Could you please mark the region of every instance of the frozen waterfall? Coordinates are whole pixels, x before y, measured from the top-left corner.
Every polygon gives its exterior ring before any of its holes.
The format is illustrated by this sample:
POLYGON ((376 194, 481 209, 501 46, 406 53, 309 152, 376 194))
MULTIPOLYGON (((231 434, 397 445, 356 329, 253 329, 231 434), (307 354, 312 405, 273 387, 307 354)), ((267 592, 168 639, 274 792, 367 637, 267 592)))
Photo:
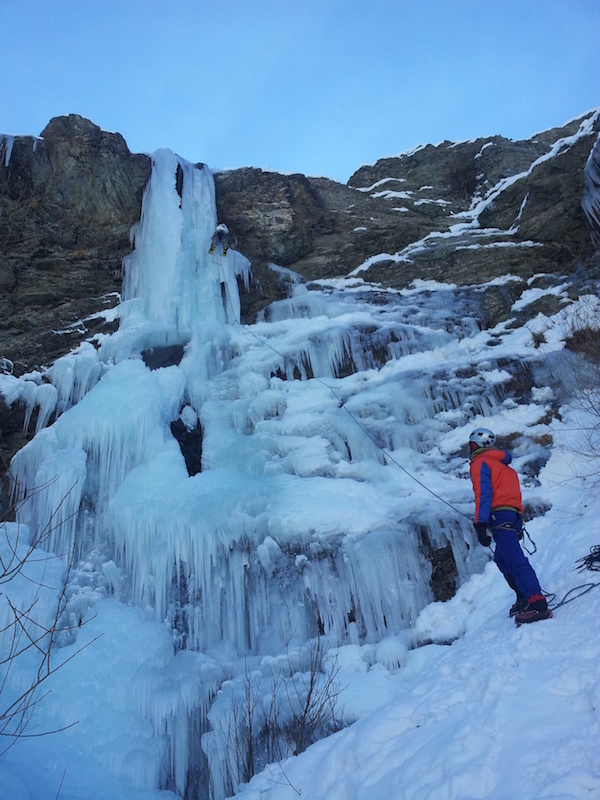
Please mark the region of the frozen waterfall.
MULTIPOLYGON (((207 253, 217 220, 212 173, 165 150, 155 152, 140 221, 132 233, 135 249, 126 260, 119 329, 58 360, 47 375, 4 381, 3 393, 31 410, 37 404, 42 422, 35 437, 12 460, 22 524, 32 530, 50 526, 47 549, 65 559, 74 547, 76 565, 69 580, 67 614, 71 628, 95 610, 94 630, 109 624, 114 648, 127 648, 135 625, 160 632, 155 659, 140 679, 130 650, 126 660, 132 685, 115 693, 114 706, 152 723, 144 768, 133 775, 125 753, 104 753, 103 767, 143 788, 174 787, 183 792, 190 775, 210 768, 213 796, 220 800, 240 782, 231 771, 219 733, 229 713, 224 700, 251 667, 266 682, 281 671, 281 655, 323 635, 331 646, 374 646, 388 639, 413 647, 411 627, 421 609, 435 598, 430 580, 436 555, 442 553, 456 564, 457 583, 482 566, 484 555, 471 549, 471 493, 461 446, 470 428, 493 413, 502 421, 514 401, 505 401, 504 384, 511 376, 492 361, 534 347, 501 324, 495 332, 494 348, 485 349, 491 333, 478 330, 471 293, 452 286, 419 284, 401 292, 381 289, 356 278, 294 284, 292 296, 269 306, 253 326, 241 325, 239 286, 249 281, 250 263, 238 251, 207 253), (201 441, 201 471, 191 475, 172 427, 178 420, 201 441), (148 355, 171 348, 181 356, 152 369, 148 355), (422 484, 432 486, 453 508, 427 493, 422 484), (390 462, 384 452, 391 453, 405 471, 390 462)), ((533 420, 546 412, 545 404, 530 399, 522 406, 533 420)))
POLYGON ((600 241, 600 133, 595 144, 589 155, 585 171, 585 189, 582 201, 582 207, 590 225, 592 232, 592 236, 598 244, 600 241))

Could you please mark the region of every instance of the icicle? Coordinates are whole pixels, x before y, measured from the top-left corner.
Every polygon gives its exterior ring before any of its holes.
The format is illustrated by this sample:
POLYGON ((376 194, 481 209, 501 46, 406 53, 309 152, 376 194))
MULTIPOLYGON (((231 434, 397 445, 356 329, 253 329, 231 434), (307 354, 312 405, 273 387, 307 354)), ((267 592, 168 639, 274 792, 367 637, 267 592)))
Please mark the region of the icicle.
POLYGON ((16 137, 8 135, 0 135, 0 143, 4 148, 4 166, 6 169, 9 165, 11 155, 14 143, 16 137))
POLYGON ((59 450, 45 460, 36 473, 27 502, 27 517, 36 523, 35 538, 44 547, 58 555, 68 556, 73 545, 78 512, 86 477, 86 453, 79 449, 59 450))
POLYGON ((153 171, 144 195, 142 218, 134 233, 135 250, 125 261, 124 299, 139 297, 144 301, 146 316, 150 321, 171 327, 182 340, 187 340, 198 321, 232 322, 239 318, 239 295, 236 280, 237 275, 248 281, 249 261, 232 249, 225 259, 209 254, 210 240, 217 223, 214 199, 214 180, 207 167, 198 167, 176 156, 170 150, 160 150, 153 154, 153 171), (178 170, 182 176, 181 186, 177 185, 176 177, 178 170), (225 303, 221 287, 223 283, 226 293, 225 303))
POLYGON ((597 244, 600 243, 600 134, 599 134, 594 147, 591 151, 586 164, 585 173, 585 189, 582 201, 582 206, 593 233, 594 238, 597 244))
POLYGON ((38 388, 37 384, 31 381, 24 381, 22 391, 20 395, 20 402, 24 404, 26 409, 23 427, 24 432, 28 430, 32 415, 36 402, 38 388))
POLYGON ((57 389, 51 384, 43 384, 37 388, 36 397, 36 402, 39 407, 39 411, 36 426, 36 433, 45 427, 50 417, 56 408, 58 397, 57 389))
POLYGON ((88 342, 84 342, 78 348, 68 355, 57 359, 49 370, 48 374, 52 383, 57 389, 58 409, 61 414, 72 405, 78 403, 97 382, 102 374, 102 366, 96 349, 88 342))

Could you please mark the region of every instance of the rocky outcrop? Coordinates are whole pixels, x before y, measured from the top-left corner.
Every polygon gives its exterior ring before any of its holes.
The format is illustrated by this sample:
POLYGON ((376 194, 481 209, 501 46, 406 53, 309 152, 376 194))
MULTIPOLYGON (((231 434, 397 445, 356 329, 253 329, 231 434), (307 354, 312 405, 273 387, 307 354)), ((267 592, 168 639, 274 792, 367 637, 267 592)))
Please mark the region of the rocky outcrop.
POLYGON ((294 264, 313 249, 315 236, 321 233, 331 233, 331 225, 309 180, 303 175, 282 175, 251 168, 215 174, 219 215, 228 220, 230 228, 236 232, 240 249, 244 252, 251 253, 254 261, 273 262, 283 266, 294 264))
POLYGON ((52 119, 39 137, 0 138, 0 356, 12 362, 15 375, 46 365, 103 325, 103 318, 89 319, 118 301, 121 279, 121 259, 130 250, 129 233, 132 225, 139 220, 143 190, 151 171, 151 162, 148 156, 131 154, 121 134, 103 132, 99 127, 77 115, 52 119))
MULTIPOLYGON (((439 216, 429 237, 388 260, 382 259, 363 274, 370 279, 400 288, 416 278, 451 282, 463 285, 482 283, 507 274, 530 281, 532 288, 551 285, 570 277, 575 293, 598 279, 598 252, 591 235, 591 228, 582 208, 585 186, 585 168, 599 128, 598 114, 594 114, 534 138, 531 143, 516 143, 515 160, 510 157, 510 149, 494 159, 495 141, 477 140, 478 152, 473 156, 474 147, 469 142, 462 145, 439 145, 443 149, 463 150, 466 157, 481 163, 480 181, 468 206, 448 189, 452 182, 446 174, 446 192, 451 216, 444 221, 439 216), (470 226, 465 230, 450 228, 461 220, 470 226), (526 158, 534 158, 528 166, 526 158)), ((481 318, 484 325, 492 325, 507 318, 520 287, 490 288, 482 298, 481 318)), ((543 309, 547 314, 558 310, 558 300, 555 309, 543 309)), ((501 140, 501 149, 506 151, 506 140, 501 140)), ((436 191, 445 191, 439 184, 436 191)), ((530 307, 529 313, 540 310, 530 307)))
POLYGON ((238 247, 251 261, 256 282, 251 292, 243 297, 243 312, 246 320, 252 320, 256 312, 273 300, 286 295, 285 284, 280 274, 268 268, 272 264, 293 270, 308 281, 322 277, 345 275, 361 263, 373 251, 380 252, 380 248, 397 249, 409 243, 412 237, 424 234, 428 229, 417 224, 403 230, 397 226, 397 214, 384 202, 327 179, 314 179, 299 175, 282 175, 255 169, 245 169, 214 174, 218 217, 236 234, 238 247))

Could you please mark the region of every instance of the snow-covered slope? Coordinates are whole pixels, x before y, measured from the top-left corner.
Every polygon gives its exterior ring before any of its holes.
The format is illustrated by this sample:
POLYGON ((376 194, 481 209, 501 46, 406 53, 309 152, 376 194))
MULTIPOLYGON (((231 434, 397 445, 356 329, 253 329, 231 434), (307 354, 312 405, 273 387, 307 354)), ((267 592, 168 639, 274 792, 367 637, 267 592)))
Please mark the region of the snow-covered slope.
POLYGON ((382 676, 381 665, 370 664, 369 655, 358 648, 343 655, 345 670, 340 680, 347 683, 350 697, 367 711, 370 699, 374 709, 354 725, 318 743, 297 758, 270 766, 239 795, 242 800, 308 798, 312 800, 370 800, 374 798, 401 800, 539 799, 582 800, 600 796, 600 755, 598 749, 600 714, 600 572, 578 571, 576 562, 600 541, 597 477, 590 482, 581 478, 580 446, 574 430, 586 422, 576 412, 569 412, 553 428, 558 444, 542 472, 540 491, 553 501, 553 507, 544 517, 528 523, 527 527, 539 550, 531 558, 547 592, 555 594, 554 605, 567 598, 552 620, 517 628, 506 612, 515 598, 492 563, 462 586, 453 600, 429 605, 419 616, 415 628, 422 637, 453 644, 431 644, 408 652, 396 672, 382 676))

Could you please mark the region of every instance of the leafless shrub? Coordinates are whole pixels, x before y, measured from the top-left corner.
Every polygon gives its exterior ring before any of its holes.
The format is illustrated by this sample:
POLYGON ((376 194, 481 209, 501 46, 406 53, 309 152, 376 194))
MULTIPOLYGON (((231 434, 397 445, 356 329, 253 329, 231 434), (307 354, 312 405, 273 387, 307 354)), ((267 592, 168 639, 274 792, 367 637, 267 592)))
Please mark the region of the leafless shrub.
POLYGON ((593 473, 597 474, 597 466, 600 455, 600 325, 594 310, 583 305, 578 312, 567 317, 564 327, 565 341, 567 349, 576 355, 561 377, 563 384, 567 387, 576 404, 585 412, 589 422, 582 428, 581 455, 591 467, 593 473))
MULTIPOLYGON (((0 640, 2 647, 0 654, 0 756, 21 739, 42 736, 70 727, 76 723, 51 731, 28 735, 27 730, 36 708, 46 695, 43 690, 45 681, 92 642, 85 645, 65 660, 55 663, 56 635, 66 629, 60 623, 67 604, 66 590, 73 563, 73 548, 66 559, 66 567, 49 620, 42 612, 42 591, 52 588, 45 583, 46 569, 54 556, 44 553, 41 549, 57 526, 55 522, 61 508, 74 486, 65 495, 44 527, 30 535, 28 529, 19 522, 19 511, 23 501, 16 502, 0 516, 0 640), (26 660, 28 665, 26 687, 15 696, 9 692, 10 677, 26 660), (32 592, 26 602, 13 601, 16 579, 21 579, 31 585, 32 592), (35 564, 41 564, 41 569, 29 569, 35 564), (33 571, 41 573, 41 577, 34 578, 33 571)), ((15 491, 14 496, 20 496, 21 492, 15 491)), ((44 487, 39 487, 33 491, 41 491, 44 487)))
POLYGON ((229 755, 228 762, 236 784, 247 783, 256 772, 256 756, 254 748, 257 737, 256 725, 257 721, 257 712, 260 702, 260 678, 250 673, 246 661, 243 683, 243 693, 241 697, 233 697, 231 703, 231 711, 228 724, 228 732, 226 744, 229 755))
POLYGON ((328 646, 325 637, 319 637, 309 642, 307 650, 308 668, 293 675, 291 680, 282 683, 291 712, 291 717, 284 727, 286 742, 295 756, 302 752, 311 744, 323 735, 327 735, 342 726, 341 715, 338 719, 337 702, 341 689, 336 680, 339 669, 337 659, 328 669, 326 665, 326 657, 328 653, 328 646))
MULTIPOLYGON (((227 714, 227 723, 221 732, 228 770, 233 791, 267 766, 303 752, 310 744, 342 728, 343 720, 338 701, 342 688, 337 681, 339 666, 336 658, 328 659, 329 648, 324 636, 310 641, 301 652, 291 650, 287 641, 285 661, 282 670, 273 672, 269 686, 263 687, 264 679, 260 672, 251 673, 246 666, 241 691, 232 694, 227 714)), ((288 785, 294 788, 282 771, 288 785)))

